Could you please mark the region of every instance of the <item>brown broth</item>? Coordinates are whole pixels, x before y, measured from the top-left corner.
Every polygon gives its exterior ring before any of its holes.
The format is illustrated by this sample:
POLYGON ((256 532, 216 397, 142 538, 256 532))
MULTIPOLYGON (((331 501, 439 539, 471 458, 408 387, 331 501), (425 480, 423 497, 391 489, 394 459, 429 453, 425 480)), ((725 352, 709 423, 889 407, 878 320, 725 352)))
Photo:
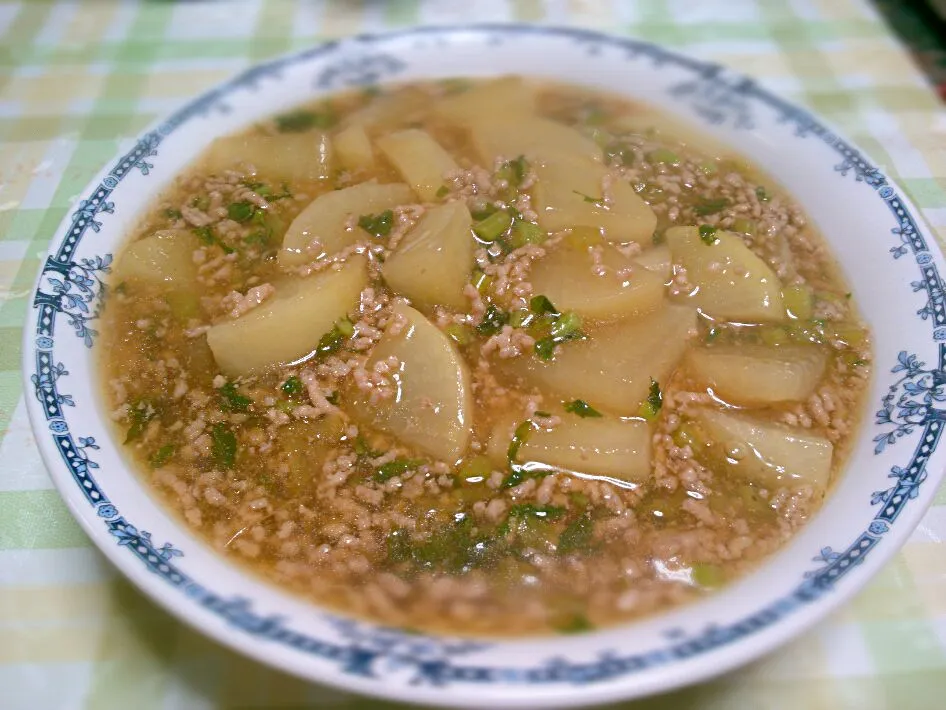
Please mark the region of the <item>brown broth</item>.
MULTIPOLYGON (((616 415, 590 400, 589 405, 611 421, 648 419, 653 464, 647 480, 609 482, 603 476, 524 471, 517 486, 505 457, 509 439, 488 443, 499 421, 550 431, 580 415, 565 409, 562 393, 529 385, 511 362, 536 357, 533 346, 554 328, 553 316, 531 313, 512 287, 528 283, 528 273, 505 284, 502 268, 531 253, 538 262, 557 249, 600 254, 614 249, 593 230, 579 228, 545 236, 543 243, 509 251, 478 243, 481 298, 511 319, 532 319, 519 327, 521 355, 501 359, 475 310, 426 309, 425 315, 456 342, 473 380, 472 440, 459 460, 440 460, 352 417, 350 400, 360 391, 351 373, 363 370, 374 346, 372 331, 392 328, 394 295, 377 275, 391 238, 400 237, 431 203, 419 201, 394 212, 392 233, 379 239, 349 230, 371 259, 372 289, 336 332, 335 350, 238 378, 223 377, 202 331, 225 319, 249 289, 288 278, 276 259, 283 232, 315 197, 365 181, 400 182, 398 170, 379 156, 374 170, 332 170, 329 178, 287 180, 234 162, 232 171, 210 175, 202 159, 178 178, 129 237, 129 244, 168 229, 191 240, 196 278, 154 283, 119 258, 102 324, 101 373, 117 436, 144 481, 209 545, 270 581, 339 611, 406 628, 490 635, 578 632, 618 623, 698 598, 745 573, 782 545, 816 511, 843 464, 857 426, 869 372, 870 342, 823 240, 786 193, 738 156, 712 154, 712 144, 675 135, 657 123, 641 126, 653 114, 622 99, 570 86, 538 84, 538 112, 592 136, 612 159, 610 179, 629 182, 656 212, 655 250, 672 226, 701 224, 734 232, 775 271, 804 317, 751 326, 701 317, 685 349, 761 346, 778 350, 804 344, 825 364, 813 394, 805 400, 745 407, 758 423, 779 423, 834 444, 828 486, 788 482, 770 487, 749 479, 743 454, 709 436, 699 421, 701 407, 727 411, 683 357, 658 384, 663 406, 616 415), (300 378, 314 380, 329 397, 328 407, 311 400, 300 378)), ((531 187, 511 195, 496 180, 511 173, 503 164, 477 165, 477 153, 463 130, 431 112, 440 100, 476 85, 466 80, 407 85, 336 96, 251 128, 246 135, 336 135, 355 118, 377 112, 366 134, 373 140, 398 128, 422 128, 462 166, 433 203, 464 199, 473 212, 514 203, 527 222, 531 187)), ((584 319, 579 334, 592 341, 621 318, 584 319)), ((556 344, 553 359, 576 343, 556 344)), ((678 270, 672 290, 686 281, 678 270)))

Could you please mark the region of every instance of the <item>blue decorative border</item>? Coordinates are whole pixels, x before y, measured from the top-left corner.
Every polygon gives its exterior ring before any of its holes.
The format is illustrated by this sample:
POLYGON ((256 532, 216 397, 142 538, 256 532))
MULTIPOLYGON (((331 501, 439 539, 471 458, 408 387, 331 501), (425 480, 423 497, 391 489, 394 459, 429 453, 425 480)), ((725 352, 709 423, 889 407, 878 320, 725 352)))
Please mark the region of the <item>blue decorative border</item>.
POLYGON ((441 686, 454 683, 555 684, 594 684, 706 653, 757 633, 825 594, 874 549, 918 491, 926 477, 925 465, 940 441, 946 410, 935 405, 946 400, 946 312, 942 279, 916 222, 886 178, 851 146, 804 111, 764 91, 751 80, 716 66, 681 56, 645 42, 609 36, 586 30, 513 25, 481 25, 468 28, 418 28, 387 35, 355 37, 344 45, 334 42, 254 67, 190 104, 140 140, 114 167, 73 214, 67 235, 45 262, 36 293, 35 369, 30 378, 56 448, 76 483, 115 539, 156 575, 223 620, 257 638, 276 642, 335 664, 341 672, 364 678, 379 678, 381 673, 406 668, 414 684, 441 686), (585 663, 551 658, 531 667, 511 668, 457 662, 466 654, 488 648, 489 644, 414 635, 329 615, 328 619, 341 641, 329 641, 293 631, 280 616, 259 616, 249 600, 217 594, 178 569, 173 560, 183 554, 167 542, 158 548, 147 531, 140 531, 118 512, 92 474, 98 466, 87 453, 99 448, 93 437, 72 437, 64 409, 75 406, 71 396, 60 391, 59 380, 70 373, 53 355, 56 321, 59 314, 90 348, 97 333, 89 325, 106 292, 101 276, 109 272, 111 255, 76 261, 73 256, 83 236, 101 229, 100 217, 114 212, 111 194, 123 179, 136 170, 147 176, 162 140, 194 116, 230 111, 225 99, 234 90, 257 87, 264 80, 279 77, 285 68, 332 55, 342 47, 342 58, 319 72, 312 85, 321 91, 368 84, 398 75, 406 66, 395 56, 378 50, 377 44, 413 37, 418 43, 470 36, 496 44, 525 35, 539 35, 568 39, 595 55, 605 47, 623 50, 629 59, 644 57, 658 66, 668 64, 689 71, 693 78, 671 89, 709 122, 751 128, 753 102, 761 102, 776 111, 782 122, 794 124, 796 136, 820 139, 840 155, 835 169, 841 177, 851 173, 885 201, 898 226, 892 230, 899 243, 890 250, 895 259, 912 253, 921 274, 913 290, 927 292, 927 303, 917 315, 931 324, 934 341, 939 341, 937 366, 930 368, 904 351, 892 371, 904 375, 889 389, 875 422, 888 428, 875 439, 878 451, 919 430, 919 441, 906 466, 891 468, 894 485, 873 495, 872 503, 881 507, 870 524, 843 552, 824 547, 814 561, 821 563, 790 594, 734 624, 709 627, 692 636, 680 631, 669 632, 667 647, 629 656, 613 650, 585 663))

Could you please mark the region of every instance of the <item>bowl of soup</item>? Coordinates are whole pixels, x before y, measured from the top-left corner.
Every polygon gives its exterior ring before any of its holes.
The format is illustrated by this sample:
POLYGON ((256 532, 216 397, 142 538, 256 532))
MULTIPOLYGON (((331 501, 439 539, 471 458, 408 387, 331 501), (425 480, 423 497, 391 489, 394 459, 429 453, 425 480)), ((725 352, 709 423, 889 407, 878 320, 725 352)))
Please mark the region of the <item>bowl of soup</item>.
POLYGON ((254 658, 309 679, 409 702, 463 706, 558 707, 641 696, 705 679, 756 657, 811 626, 859 589, 905 539, 928 505, 942 471, 942 256, 901 190, 823 122, 734 73, 642 42, 575 30, 511 26, 412 30, 327 44, 256 67, 193 101, 146 133, 92 182, 56 234, 38 284, 23 347, 30 413, 44 459, 72 513, 108 557, 150 597, 210 636, 254 658))

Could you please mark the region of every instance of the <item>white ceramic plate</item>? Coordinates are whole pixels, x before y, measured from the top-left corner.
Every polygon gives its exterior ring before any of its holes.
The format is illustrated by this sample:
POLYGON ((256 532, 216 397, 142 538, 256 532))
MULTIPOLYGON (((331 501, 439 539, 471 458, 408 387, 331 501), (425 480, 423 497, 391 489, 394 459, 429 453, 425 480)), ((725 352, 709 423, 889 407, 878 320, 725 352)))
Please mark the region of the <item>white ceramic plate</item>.
POLYGON ((946 447, 939 445, 946 413, 946 317, 942 285, 943 258, 902 193, 849 143, 818 119, 772 95, 741 75, 645 43, 578 30, 503 25, 415 30, 334 42, 256 67, 199 98, 147 132, 127 154, 118 157, 86 188, 75 212, 60 225, 38 282, 23 347, 30 414, 43 457, 63 498, 92 540, 141 590, 182 619, 229 646, 266 663, 310 679, 401 700, 472 707, 557 707, 635 697, 702 680, 755 658, 811 626, 859 589, 906 539, 931 500, 943 470, 946 447), (587 84, 657 105, 744 153, 781 181, 829 238, 875 336, 876 364, 867 417, 845 475, 823 509, 791 543, 755 573, 706 600, 632 625, 579 636, 505 642, 478 642, 414 635, 332 615, 263 583, 210 551, 155 503, 123 463, 103 416, 94 368, 96 315, 108 283, 109 265, 126 233, 153 197, 214 137, 320 94, 377 82, 511 72, 587 84))

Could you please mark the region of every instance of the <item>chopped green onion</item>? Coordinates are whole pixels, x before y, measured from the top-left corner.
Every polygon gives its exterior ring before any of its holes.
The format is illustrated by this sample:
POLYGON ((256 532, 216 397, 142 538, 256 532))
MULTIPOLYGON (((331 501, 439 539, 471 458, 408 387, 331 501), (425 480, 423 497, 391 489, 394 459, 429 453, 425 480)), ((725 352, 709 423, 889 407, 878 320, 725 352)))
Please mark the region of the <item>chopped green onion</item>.
POLYGON ((585 400, 577 399, 565 404, 564 408, 566 412, 573 413, 583 418, 595 418, 602 417, 601 413, 593 408, 585 400))
POLYGON ((258 182, 253 183, 243 183, 250 189, 254 191, 262 197, 270 202, 293 197, 286 183, 282 183, 282 193, 278 194, 274 193, 272 188, 264 183, 258 182))
POLYGON ((708 563, 697 563, 691 566, 691 580, 697 585, 706 589, 713 589, 721 586, 726 582, 726 577, 725 573, 721 567, 717 565, 708 563))
POLYGON ((568 616, 563 620, 555 623, 554 627, 559 633, 566 634, 571 634, 584 633, 592 631, 596 628, 585 615, 580 613, 575 613, 568 616))
POLYGON ((547 233, 541 229, 537 224, 520 219, 514 219, 512 229, 509 240, 509 246, 513 249, 517 249, 529 244, 541 244, 547 239, 547 233))
POLYGON ((237 441, 235 435, 225 423, 218 423, 213 426, 211 433, 212 445, 211 449, 213 458, 216 464, 226 469, 230 469, 234 466, 237 450, 237 441))
POLYGON ((228 206, 227 212, 230 219, 240 223, 244 223, 252 219, 257 209, 255 205, 247 201, 242 201, 233 203, 228 206))
POLYGON ((523 155, 518 156, 515 160, 505 161, 496 174, 496 177, 501 180, 505 180, 511 187, 516 188, 521 184, 528 170, 528 165, 523 155))
POLYGON ((508 212, 500 210, 493 213, 485 218, 480 220, 473 225, 473 230, 477 237, 486 242, 492 242, 497 240, 508 230, 512 223, 513 219, 508 212))
POLYGON ((716 198, 714 199, 706 199, 699 202, 694 208, 694 212, 700 216, 705 216, 717 213, 729 206, 731 202, 726 198, 716 198))
POLYGON ((176 450, 176 445, 168 443, 162 446, 150 457, 149 462, 150 466, 155 469, 160 468, 172 457, 176 450))
POLYGON ((534 351, 541 360, 550 360, 554 355, 555 347, 559 344, 585 337, 580 329, 581 325, 581 318, 575 312, 567 312, 557 317, 553 322, 548 336, 539 339, 535 342, 534 351))
POLYGON ((755 190, 755 194, 758 200, 762 202, 766 202, 770 200, 770 197, 767 193, 766 189, 762 186, 758 186, 755 190))
POLYGON ((280 132, 302 132, 314 128, 329 128, 334 124, 335 120, 331 111, 327 108, 321 112, 316 112, 308 110, 298 110, 276 116, 275 121, 277 128, 280 132))
POLYGON ((530 303, 530 310, 537 315, 547 314, 560 315, 558 310, 546 296, 540 294, 531 298, 530 303))
POLYGON ((571 311, 562 314, 553 324, 550 335, 562 342, 569 339, 574 339, 580 336, 580 330, 582 323, 580 316, 576 313, 571 311))
POLYGON ((169 219, 177 220, 182 218, 182 214, 179 209, 172 208, 168 208, 164 210, 164 216, 169 219))
POLYGON ((648 157, 653 163, 661 163, 673 166, 677 166, 680 164, 681 160, 679 155, 670 149, 664 147, 660 147, 651 152, 648 157))
POLYGON ((225 253, 229 254, 234 252, 234 249, 215 236, 211 227, 207 226, 197 227, 192 230, 203 244, 208 245, 219 245, 225 253))
POLYGON ((493 281, 493 277, 486 274, 477 268, 473 273, 471 281, 473 285, 481 295, 485 295, 493 281))
POLYGON ((730 231, 752 235, 756 234, 757 227, 754 221, 744 217, 739 217, 734 220, 730 231))
POLYGON ((519 450, 524 442, 525 443, 535 426, 533 422, 527 419, 518 425, 511 440, 509 447, 507 449, 507 460, 510 465, 514 464, 518 455, 519 450))
POLYGON ((442 185, 436 192, 435 195, 438 198, 442 198, 448 195, 450 191, 446 185, 442 185))
POLYGON ((249 406, 253 403, 252 399, 238 393, 236 383, 228 382, 216 390, 221 398, 221 407, 227 411, 246 411, 249 406))
POLYGON ((568 312, 558 315, 550 313, 543 314, 544 322, 552 321, 547 336, 540 338, 535 342, 534 351, 541 360, 548 360, 552 358, 557 345, 571 340, 583 338, 584 334, 580 331, 581 319, 575 312, 568 312))
POLYGON ((849 351, 843 351, 839 356, 842 362, 850 367, 857 367, 866 365, 867 361, 861 358, 856 352, 848 350, 849 351))
POLYGON ((259 246, 264 248, 269 245, 271 234, 269 230, 260 230, 246 237, 244 241, 247 245, 254 246, 259 246))
POLYGON ((523 328, 529 326, 535 318, 535 314, 527 310, 516 310, 510 314, 509 324, 514 328, 523 328))
POLYGON ((492 463, 488 457, 484 456, 474 456, 465 462, 460 468, 458 472, 459 478, 468 483, 478 483, 484 481, 492 473, 493 467, 492 463))
POLYGON ((507 450, 507 461, 511 472, 504 480, 501 485, 501 489, 508 489, 518 485, 529 478, 541 477, 553 472, 549 469, 531 469, 517 463, 517 456, 522 445, 526 442, 533 431, 537 429, 537 425, 531 419, 527 419, 518 425, 514 433, 507 450))
POLYGON ((353 447, 355 454, 360 458, 375 458, 381 455, 382 452, 374 450, 370 447, 366 439, 359 434, 355 439, 353 447))
POLYGON ((281 386, 281 389, 283 393, 290 397, 302 395, 301 394, 306 390, 300 378, 294 375, 288 378, 281 386))
POLYGON ((296 403, 286 400, 280 400, 276 402, 276 409, 286 414, 291 414, 294 409, 298 406, 296 403))
POLYGON ((662 407, 663 399, 659 384, 651 377, 648 398, 642 403, 638 413, 641 417, 649 421, 656 419, 662 407))
POLYGON ((508 324, 509 315, 501 310, 493 304, 490 304, 485 313, 482 322, 475 327, 479 333, 486 336, 491 336, 501 331, 504 325, 508 324))
POLYGON ((632 165, 636 156, 632 146, 624 143, 614 142, 605 146, 604 150, 605 162, 610 165, 617 164, 624 166, 632 165))
POLYGON ((384 482, 396 476, 401 475, 423 464, 423 461, 403 458, 397 458, 378 467, 373 475, 373 479, 377 482, 384 482))
POLYGON ((587 203, 593 204, 600 207, 604 206, 604 197, 596 198, 581 192, 577 190, 572 190, 572 192, 580 196, 587 203))
POLYGON ((198 238, 203 244, 210 245, 214 244, 216 240, 211 228, 207 226, 203 226, 192 229, 198 238))
POLYGON ((445 327, 445 332, 448 337, 459 345, 463 346, 469 344, 473 339, 473 333, 470 327, 459 323, 450 323, 445 327))
POLYGON ((717 173, 718 167, 715 161, 711 159, 708 159, 703 161, 699 164, 699 168, 703 174, 707 175, 717 173))
POLYGON ((355 331, 353 322, 346 317, 344 317, 335 322, 335 326, 342 335, 347 338, 353 336, 355 331))
POLYGON ((392 210, 388 209, 378 214, 374 215, 369 214, 360 216, 357 225, 370 234, 377 238, 384 237, 390 234, 394 220, 394 215, 392 210))
POLYGON ((133 406, 130 411, 130 415, 131 425, 127 431, 124 443, 126 444, 139 438, 144 432, 147 426, 157 415, 157 411, 154 405, 148 400, 141 400, 133 406))
POLYGON ((718 242, 718 238, 716 237, 717 229, 716 227, 706 224, 699 225, 699 235, 701 240, 708 245, 713 245, 718 242))
POLYGON ((332 329, 321 337, 316 350, 317 355, 321 357, 331 354, 340 350, 346 338, 351 336, 354 332, 353 326, 347 318, 343 318, 336 322, 332 329))
POLYGON ((511 507, 503 524, 498 527, 497 532, 500 536, 504 537, 511 531, 513 520, 534 520, 543 522, 558 519, 565 513, 565 509, 561 507, 548 505, 537 505, 530 503, 516 504, 511 507))
POLYGON ((554 352, 556 343, 552 338, 546 337, 536 341, 534 347, 534 351, 539 358, 543 360, 551 360, 554 355, 554 352))
POLYGON ((585 513, 567 526, 560 535, 557 547, 558 554, 565 555, 573 552, 585 550, 589 547, 592 540, 593 532, 593 523, 589 514, 585 513))
POLYGON ((476 221, 481 221, 494 214, 499 210, 492 202, 483 202, 481 206, 475 206, 471 207, 471 216, 476 221))
POLYGON ((810 289, 801 285, 787 287, 783 292, 783 302, 789 317, 794 320, 810 320, 814 312, 813 298, 810 289))
POLYGON ((562 516, 566 510, 562 507, 549 505, 537 505, 530 503, 512 505, 508 514, 509 517, 532 517, 544 520, 553 520, 562 516))

